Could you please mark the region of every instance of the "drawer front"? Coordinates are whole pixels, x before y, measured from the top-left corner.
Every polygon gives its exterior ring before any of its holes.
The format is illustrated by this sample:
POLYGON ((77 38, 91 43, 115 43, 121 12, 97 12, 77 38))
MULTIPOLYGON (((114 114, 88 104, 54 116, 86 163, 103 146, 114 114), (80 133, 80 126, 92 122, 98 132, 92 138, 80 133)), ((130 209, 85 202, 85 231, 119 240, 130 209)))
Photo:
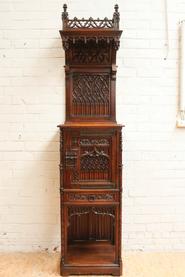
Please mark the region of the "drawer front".
POLYGON ((104 202, 102 203, 109 202, 107 203, 118 202, 119 200, 119 196, 118 192, 111 192, 107 191, 101 192, 94 191, 90 192, 82 192, 76 191, 78 192, 72 191, 69 192, 65 192, 64 195, 64 201, 67 202, 86 203, 95 203, 93 202, 100 203, 104 202))
POLYGON ((111 128, 104 130, 85 129, 81 130, 65 130, 63 137, 63 147, 61 156, 63 164, 63 188, 80 189, 113 189, 117 188, 116 185, 119 181, 118 177, 119 167, 118 169, 119 160, 118 162, 119 157, 118 152, 119 135, 117 130, 111 128))

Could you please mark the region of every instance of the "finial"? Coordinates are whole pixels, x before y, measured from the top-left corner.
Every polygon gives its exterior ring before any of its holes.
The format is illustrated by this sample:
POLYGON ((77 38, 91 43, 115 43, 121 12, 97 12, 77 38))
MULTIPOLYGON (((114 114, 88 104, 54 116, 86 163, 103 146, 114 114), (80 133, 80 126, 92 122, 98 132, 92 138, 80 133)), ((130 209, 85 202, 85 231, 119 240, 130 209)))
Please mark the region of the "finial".
POLYGON ((118 4, 115 4, 114 8, 116 13, 117 13, 119 8, 118 4))
POLYGON ((115 10, 113 15, 113 19, 114 29, 119 29, 119 25, 120 15, 118 10, 119 8, 118 4, 115 4, 114 8, 115 10))
POLYGON ((67 10, 67 6, 66 2, 63 6, 62 18, 63 24, 63 28, 65 28, 67 24, 68 14, 67 10))
POLYGON ((66 2, 63 6, 64 13, 66 13, 67 9, 67 5, 66 2))

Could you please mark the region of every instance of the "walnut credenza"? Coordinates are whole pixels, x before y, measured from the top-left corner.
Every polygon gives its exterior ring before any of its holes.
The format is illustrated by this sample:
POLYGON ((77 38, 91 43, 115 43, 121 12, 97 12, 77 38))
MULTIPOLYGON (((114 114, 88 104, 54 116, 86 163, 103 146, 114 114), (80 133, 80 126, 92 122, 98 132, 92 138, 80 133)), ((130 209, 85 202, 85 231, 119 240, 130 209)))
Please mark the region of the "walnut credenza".
POLYGON ((119 30, 119 17, 118 6, 116 5, 112 20, 106 19, 69 19, 66 4, 64 10, 62 14, 63 28, 60 32, 65 52, 66 102, 66 120, 64 124, 59 125, 60 131, 60 183, 61 205, 61 275, 82 274, 104 274, 121 275, 121 210, 122 188, 122 126, 117 124, 115 118, 115 108, 116 54, 119 47, 119 40, 122 31, 119 30))

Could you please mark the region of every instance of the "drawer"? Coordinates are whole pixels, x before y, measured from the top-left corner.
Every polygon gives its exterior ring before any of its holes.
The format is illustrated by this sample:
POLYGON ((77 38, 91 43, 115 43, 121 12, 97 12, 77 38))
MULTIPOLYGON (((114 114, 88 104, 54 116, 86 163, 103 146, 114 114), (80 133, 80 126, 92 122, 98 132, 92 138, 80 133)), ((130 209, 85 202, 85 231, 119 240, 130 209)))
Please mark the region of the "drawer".
POLYGON ((119 200, 119 192, 111 191, 90 191, 86 192, 88 191, 79 192, 81 191, 67 191, 69 192, 64 192, 64 202, 68 202, 85 203, 95 203, 93 202, 100 203, 106 203, 104 202, 111 203, 118 202, 119 200))

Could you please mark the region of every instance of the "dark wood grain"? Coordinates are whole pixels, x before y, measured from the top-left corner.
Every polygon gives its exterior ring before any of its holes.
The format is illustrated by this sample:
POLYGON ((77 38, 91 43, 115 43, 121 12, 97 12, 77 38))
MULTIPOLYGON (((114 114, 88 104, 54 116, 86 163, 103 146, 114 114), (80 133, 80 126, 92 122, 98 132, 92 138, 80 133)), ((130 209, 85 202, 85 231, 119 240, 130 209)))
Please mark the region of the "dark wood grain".
POLYGON ((61 275, 80 274, 103 274, 121 275, 122 262, 121 257, 121 208, 122 186, 122 145, 121 132, 122 126, 116 123, 115 95, 116 75, 117 68, 116 63, 116 53, 119 47, 119 41, 122 31, 119 30, 119 15, 117 4, 112 19, 80 19, 74 18, 69 20, 66 3, 62 14, 63 28, 60 32, 65 52, 66 100, 66 119, 64 124, 57 125, 60 129, 60 182, 61 204, 61 275))

